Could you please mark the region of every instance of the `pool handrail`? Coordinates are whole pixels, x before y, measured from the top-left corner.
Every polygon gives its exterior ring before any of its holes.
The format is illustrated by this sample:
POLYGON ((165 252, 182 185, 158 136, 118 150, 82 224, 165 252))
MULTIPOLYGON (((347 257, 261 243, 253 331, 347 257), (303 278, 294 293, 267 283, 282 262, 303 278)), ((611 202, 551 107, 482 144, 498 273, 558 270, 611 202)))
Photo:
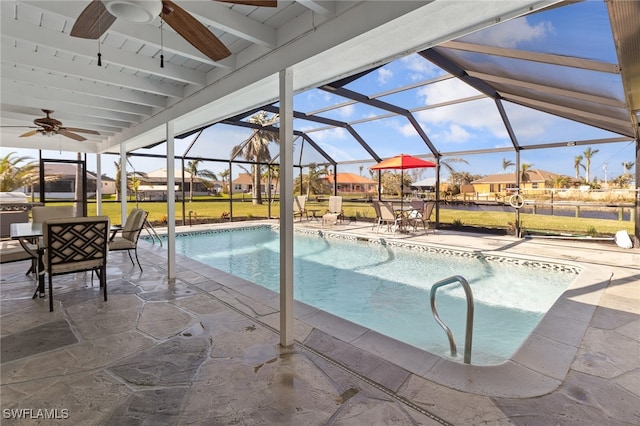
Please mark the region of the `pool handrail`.
POLYGON ((435 300, 436 290, 440 287, 450 284, 454 284, 459 282, 462 286, 465 292, 467 303, 467 312, 465 338, 464 355, 464 363, 471 364, 472 341, 473 329, 474 306, 473 295, 469 284, 465 278, 459 275, 455 275, 439 281, 432 286, 430 292, 430 302, 433 315, 436 321, 444 330, 449 340, 452 357, 457 355, 457 348, 453 334, 450 328, 443 322, 438 313, 435 300))

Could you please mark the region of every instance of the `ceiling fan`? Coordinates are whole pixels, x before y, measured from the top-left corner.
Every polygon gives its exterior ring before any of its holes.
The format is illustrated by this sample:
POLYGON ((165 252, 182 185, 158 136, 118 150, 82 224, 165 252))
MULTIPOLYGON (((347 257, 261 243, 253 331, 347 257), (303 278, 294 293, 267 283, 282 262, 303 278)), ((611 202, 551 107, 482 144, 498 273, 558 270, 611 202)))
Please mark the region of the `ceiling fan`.
POLYGON ((46 117, 35 119, 34 124, 40 128, 32 130, 20 135, 20 137, 26 137, 33 136, 37 134, 41 134, 47 136, 62 135, 78 141, 84 141, 86 138, 73 132, 77 132, 95 135, 99 135, 99 133, 95 131, 86 129, 66 127, 63 127, 62 122, 49 116, 54 112, 52 110, 44 109, 42 110, 46 115, 46 117))
MULTIPOLYGON (((71 31, 70 36, 89 39, 99 39, 118 17, 134 23, 151 23, 157 15, 187 41, 212 60, 218 61, 232 55, 224 44, 201 23, 188 12, 170 0, 93 0, 79 15, 71 31)), ((229 3, 254 6, 277 7, 277 0, 213 0, 229 3)))

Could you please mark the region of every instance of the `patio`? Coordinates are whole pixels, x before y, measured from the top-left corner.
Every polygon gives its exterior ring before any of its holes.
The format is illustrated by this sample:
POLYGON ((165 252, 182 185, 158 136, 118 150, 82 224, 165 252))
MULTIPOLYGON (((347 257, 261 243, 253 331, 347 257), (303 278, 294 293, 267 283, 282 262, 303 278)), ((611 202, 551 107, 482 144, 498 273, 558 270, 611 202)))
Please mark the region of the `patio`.
MULTIPOLYGON (((34 281, 25 275, 26 261, 3 265, 0 284, 2 337, 1 392, 4 424, 52 423, 43 416, 54 414, 63 423, 67 417, 75 424, 538 424, 637 424, 640 416, 640 333, 640 251, 621 249, 612 244, 554 240, 523 240, 505 236, 464 234, 440 231, 435 234, 392 237, 442 246, 568 262, 582 267, 581 285, 567 292, 562 308, 543 321, 525 347, 504 365, 492 367, 466 366, 437 358, 297 302, 294 347, 280 349, 278 299, 274 293, 189 259, 178 258, 177 280, 167 280, 165 249, 141 240, 139 253, 145 273, 132 265, 125 253, 111 253, 108 266, 109 302, 102 302, 97 285, 87 290, 91 278, 82 274, 56 277, 56 311, 48 312, 46 299, 32 300, 34 281), (551 351, 537 351, 538 341, 545 341, 551 351)), ((323 229, 363 236, 375 236, 368 223, 354 222, 323 229)), ((322 230, 321 223, 304 221, 295 225, 322 230)), ((182 229, 190 231, 229 224, 196 226, 182 229)))

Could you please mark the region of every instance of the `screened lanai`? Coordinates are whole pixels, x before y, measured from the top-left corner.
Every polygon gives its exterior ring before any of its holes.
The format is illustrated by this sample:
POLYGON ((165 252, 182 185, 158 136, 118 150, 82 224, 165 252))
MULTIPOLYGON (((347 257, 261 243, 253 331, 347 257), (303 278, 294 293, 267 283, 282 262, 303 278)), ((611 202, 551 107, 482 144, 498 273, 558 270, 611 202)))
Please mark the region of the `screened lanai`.
MULTIPOLYGON (((415 178, 434 177, 444 183, 454 172, 467 172, 475 176, 513 173, 524 165, 572 178, 599 182, 602 186, 611 188, 616 178, 630 174, 629 163, 638 163, 638 91, 640 86, 638 36, 632 24, 640 15, 636 2, 614 2, 588 1, 560 5, 495 25, 433 47, 405 55, 349 76, 293 95, 293 166, 300 174, 310 167, 329 167, 332 173, 349 172, 377 178, 368 168, 385 158, 403 153, 434 160, 442 164, 438 169, 421 171, 415 178), (577 158, 584 157, 585 149, 595 153, 587 169, 577 158)), ((249 122, 253 115, 262 110, 270 117, 277 117, 281 107, 277 100, 181 135, 177 140, 175 155, 189 159, 202 159, 208 169, 221 171, 232 165, 248 167, 248 162, 230 155, 232 147, 243 143, 257 129, 279 131, 278 119, 266 127, 249 122)), ((150 154, 164 155, 167 147, 159 141, 150 148, 131 151, 131 162, 140 154, 147 163, 150 154)), ((635 235, 639 236, 637 198, 638 167, 626 187, 635 190, 635 235)), ((269 164, 279 164, 277 144, 271 143, 269 164)))

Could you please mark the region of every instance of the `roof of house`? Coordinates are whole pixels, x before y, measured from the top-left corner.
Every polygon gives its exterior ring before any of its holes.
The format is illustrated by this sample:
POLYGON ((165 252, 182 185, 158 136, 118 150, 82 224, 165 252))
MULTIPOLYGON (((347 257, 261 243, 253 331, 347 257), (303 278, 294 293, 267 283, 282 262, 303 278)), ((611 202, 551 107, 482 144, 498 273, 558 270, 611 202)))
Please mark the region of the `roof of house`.
MULTIPOLYGON (((240 173, 237 178, 232 181, 233 185, 234 184, 248 185, 253 184, 253 176, 249 173, 240 173)), ((264 177, 260 180, 263 184, 268 180, 264 177)), ((272 179, 272 183, 275 184, 278 180, 279 179, 273 178, 272 179)))
MULTIPOLYGON (((75 178, 77 168, 76 164, 60 163, 54 163, 46 162, 45 165, 45 173, 48 177, 52 175, 63 177, 71 177, 75 178)), ((96 180, 96 176, 94 172, 87 171, 87 179, 92 180, 96 180)))
POLYGON ((334 174, 330 174, 325 177, 332 184, 336 178, 338 184, 376 184, 377 182, 368 178, 358 175, 350 173, 338 173, 334 174))
MULTIPOLYGON (((516 183, 516 176, 515 172, 513 173, 499 174, 489 175, 477 180, 472 181, 471 184, 494 183, 516 183)), ((528 181, 533 182, 544 182, 553 179, 561 175, 552 172, 536 169, 530 169, 526 172, 528 177, 528 181)))

